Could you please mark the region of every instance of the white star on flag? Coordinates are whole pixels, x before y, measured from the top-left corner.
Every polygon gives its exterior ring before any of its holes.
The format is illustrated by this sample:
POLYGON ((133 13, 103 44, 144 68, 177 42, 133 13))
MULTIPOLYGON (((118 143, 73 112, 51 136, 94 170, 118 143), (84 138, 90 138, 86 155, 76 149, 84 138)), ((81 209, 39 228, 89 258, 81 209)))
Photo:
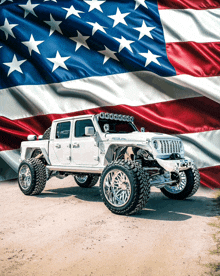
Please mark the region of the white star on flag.
POLYGON ((149 49, 148 52, 149 53, 139 53, 140 55, 146 58, 145 68, 147 66, 152 62, 153 62, 161 66, 161 65, 157 59, 157 58, 162 57, 158 55, 154 55, 149 49))
POLYGON ((26 41, 22 42, 26 47, 27 45, 30 54, 31 56, 32 50, 38 53, 39 55, 40 53, 38 47, 38 45, 44 42, 45 41, 35 41, 33 36, 32 33, 29 41, 26 41))
POLYGON ((146 6, 145 0, 133 0, 136 2, 135 5, 135 10, 141 5, 142 5, 146 8, 148 9, 147 4, 146 6))
POLYGON ((121 39, 117 38, 114 37, 114 39, 118 41, 120 44, 119 48, 119 52, 124 48, 126 48, 133 53, 132 48, 131 50, 130 44, 135 42, 136 41, 127 40, 122 36, 121 35, 121 39))
POLYGON ((61 8, 67 11, 66 18, 65 18, 66 20, 69 16, 74 15, 80 18, 81 18, 79 14, 80 13, 85 13, 79 10, 76 10, 72 4, 70 8, 61 8))
POLYGON ((107 28, 100 25, 96 22, 94 23, 90 22, 86 22, 89 24, 93 26, 92 35, 94 35, 96 31, 100 30, 101 31, 105 33, 107 32, 103 29, 105 28, 107 28))
POLYGON ((114 27, 120 23, 125 24, 123 25, 127 25, 126 21, 124 19, 126 16, 130 14, 131 13, 121 13, 119 8, 117 6, 117 10, 115 15, 113 15, 107 16, 114 20, 114 22, 113 27, 114 27))
POLYGON ((134 29, 140 32, 139 39, 139 40, 144 36, 146 35, 147 36, 151 38, 152 40, 153 38, 150 32, 151 31, 157 27, 147 27, 143 19, 142 25, 141 27, 135 28, 134 29))
POLYGON ((54 65, 52 71, 53 72, 59 67, 61 67, 67 70, 68 70, 68 69, 65 64, 65 61, 69 59, 70 57, 71 56, 67 57, 61 57, 59 51, 57 51, 56 56, 55 58, 47 58, 50 62, 54 63, 54 65))
POLYGON ((14 54, 12 62, 4 63, 3 64, 11 68, 9 69, 8 74, 7 76, 9 76, 12 72, 17 71, 23 74, 23 72, 20 67, 26 60, 22 60, 18 61, 16 55, 14 54))
POLYGON ((24 17, 24 18, 30 13, 31 13, 35 16, 37 17, 37 16, 34 11, 34 8, 38 6, 40 4, 33 4, 32 5, 31 0, 27 0, 29 1, 24 5, 17 5, 19 6, 25 10, 24 17))
POLYGON ((51 26, 50 31, 50 32, 49 36, 53 34, 55 32, 53 31, 57 31, 62 34, 63 34, 59 26, 62 22, 63 21, 55 21, 53 17, 52 18, 52 14, 50 14, 50 21, 43 21, 50 26, 51 26))
POLYGON ((78 30, 77 32, 78 36, 76 37, 70 37, 70 39, 74 41, 75 43, 76 41, 76 47, 75 51, 76 51, 82 46, 83 46, 88 49, 90 50, 90 49, 86 42, 87 39, 91 37, 89 36, 83 36, 78 30))
POLYGON ((84 2, 85 2, 89 5, 90 5, 89 11, 88 12, 92 11, 92 10, 96 9, 102 12, 103 12, 100 6, 106 1, 92 0, 84 0, 84 2))
POLYGON ((106 50, 98 51, 98 52, 104 55, 104 57, 103 64, 104 64, 111 58, 116 60, 119 61, 117 57, 115 55, 116 52, 114 52, 109 49, 105 46, 104 45, 105 49, 106 50))
POLYGON ((3 26, 0 26, 0 30, 1 30, 5 33, 6 39, 6 40, 8 39, 8 35, 10 35, 15 38, 14 33, 12 31, 13 28, 19 25, 17 24, 10 24, 7 19, 8 18, 6 18, 3 26))

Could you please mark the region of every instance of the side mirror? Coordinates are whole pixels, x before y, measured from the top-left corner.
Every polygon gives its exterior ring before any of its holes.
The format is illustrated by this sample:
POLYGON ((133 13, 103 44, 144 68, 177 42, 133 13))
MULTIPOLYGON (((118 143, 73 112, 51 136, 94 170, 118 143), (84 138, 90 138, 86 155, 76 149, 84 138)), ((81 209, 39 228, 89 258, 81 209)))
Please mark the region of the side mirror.
POLYGON ((145 128, 143 127, 141 127, 141 132, 145 132, 145 128))
POLYGON ((85 135, 88 136, 94 136, 95 132, 95 131, 94 127, 85 127, 85 135))

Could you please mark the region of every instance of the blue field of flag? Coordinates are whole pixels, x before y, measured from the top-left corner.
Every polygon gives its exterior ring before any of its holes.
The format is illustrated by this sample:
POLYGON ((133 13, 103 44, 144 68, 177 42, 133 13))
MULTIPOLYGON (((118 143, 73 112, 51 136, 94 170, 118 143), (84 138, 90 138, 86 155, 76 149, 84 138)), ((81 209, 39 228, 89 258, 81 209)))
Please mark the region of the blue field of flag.
POLYGON ((85 0, 75 1, 44 0, 40 1, 34 0, 17 1, 7 0, 2 0, 0 6, 0 89, 20 85, 55 83, 88 77, 147 70, 162 76, 172 76, 177 74, 167 58, 165 42, 156 0, 146 1, 142 0, 130 1, 121 0, 115 1, 103 1, 85 0))

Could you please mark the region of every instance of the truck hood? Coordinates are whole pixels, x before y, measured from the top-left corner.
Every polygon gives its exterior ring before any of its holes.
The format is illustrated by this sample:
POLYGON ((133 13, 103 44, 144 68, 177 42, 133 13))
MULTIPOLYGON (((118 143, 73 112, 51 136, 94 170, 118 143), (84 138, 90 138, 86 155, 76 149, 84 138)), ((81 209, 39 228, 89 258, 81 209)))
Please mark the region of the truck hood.
POLYGON ((166 159, 167 158, 173 153, 177 153, 181 155, 181 158, 185 157, 184 156, 184 148, 180 138, 173 136, 165 134, 148 132, 131 132, 133 133, 128 133, 106 134, 106 136, 103 142, 109 144, 118 144, 126 146, 136 146, 143 149, 148 151, 156 158, 166 159), (155 145, 156 141, 154 140, 157 140, 157 148, 155 148, 155 145))
POLYGON ((107 134, 106 137, 107 140, 117 141, 132 142, 146 142, 146 140, 159 139, 169 139, 180 140, 180 138, 173 136, 165 134, 148 132, 131 132, 133 133, 128 133, 124 134, 124 133, 111 134, 107 134))

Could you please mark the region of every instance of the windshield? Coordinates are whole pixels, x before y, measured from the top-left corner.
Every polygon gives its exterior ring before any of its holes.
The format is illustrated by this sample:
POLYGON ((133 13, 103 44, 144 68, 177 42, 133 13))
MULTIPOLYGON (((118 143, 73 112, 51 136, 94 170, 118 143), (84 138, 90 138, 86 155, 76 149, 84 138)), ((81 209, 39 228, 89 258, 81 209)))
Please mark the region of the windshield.
POLYGON ((107 120, 99 120, 98 122, 102 132, 109 133, 130 133, 136 131, 138 131, 136 127, 133 123, 125 121, 121 121, 107 120))

